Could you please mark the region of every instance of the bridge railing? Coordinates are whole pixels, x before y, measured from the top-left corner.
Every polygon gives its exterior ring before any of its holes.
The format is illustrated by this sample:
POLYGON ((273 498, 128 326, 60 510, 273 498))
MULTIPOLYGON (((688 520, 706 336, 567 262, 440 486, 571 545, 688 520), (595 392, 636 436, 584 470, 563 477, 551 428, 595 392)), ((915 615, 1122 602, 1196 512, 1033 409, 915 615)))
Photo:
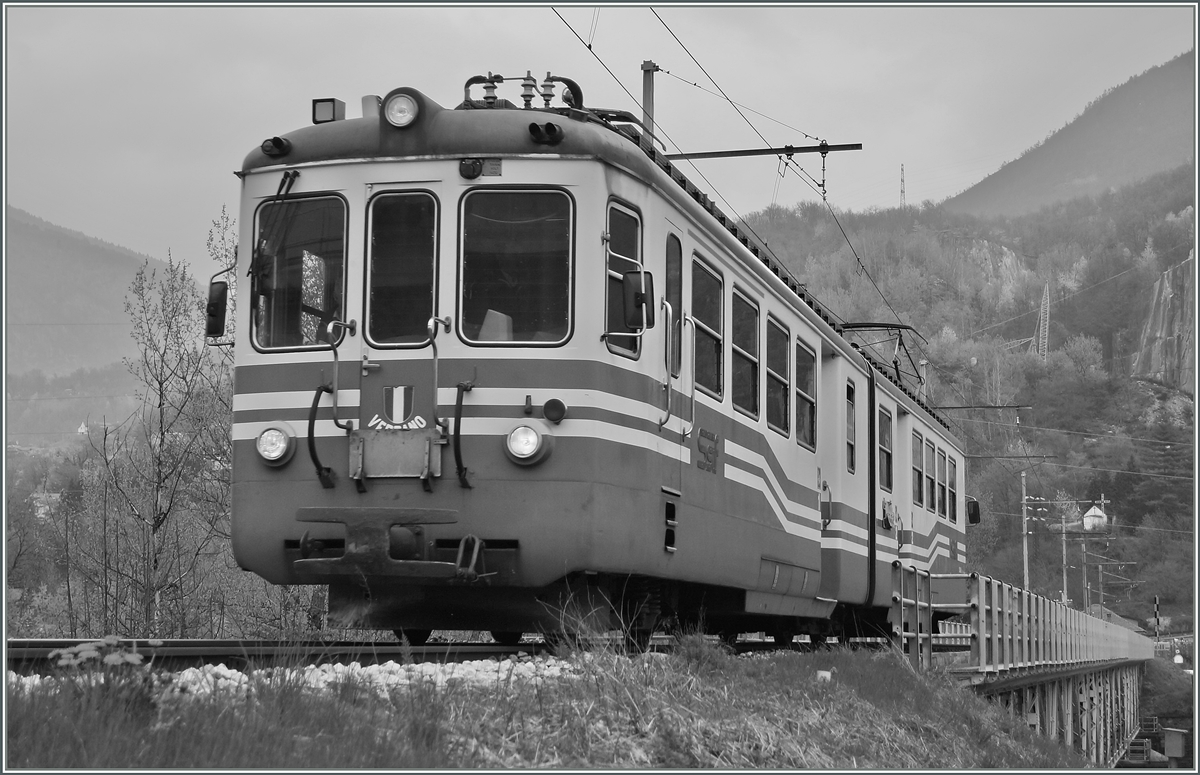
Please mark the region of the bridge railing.
POLYGON ((955 672, 974 673, 984 678, 1027 668, 1060 667, 1114 660, 1146 660, 1154 658, 1154 641, 1122 626, 1092 616, 1045 597, 978 573, 936 574, 893 562, 892 635, 901 641, 914 666, 923 669, 932 666, 934 650, 969 647, 969 664, 954 664, 955 672), (934 622, 949 615, 958 615, 966 624, 945 622, 935 630, 934 622))

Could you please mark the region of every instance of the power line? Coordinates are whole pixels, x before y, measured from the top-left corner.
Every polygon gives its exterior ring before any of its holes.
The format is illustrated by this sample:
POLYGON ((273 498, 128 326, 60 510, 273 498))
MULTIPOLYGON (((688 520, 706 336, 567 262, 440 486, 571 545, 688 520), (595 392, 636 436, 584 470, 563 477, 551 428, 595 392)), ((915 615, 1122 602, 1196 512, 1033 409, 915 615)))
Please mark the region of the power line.
POLYGON ((1099 438, 1112 439, 1120 439, 1172 446, 1193 446, 1193 442, 1185 441, 1176 442, 1113 434, 1101 434, 1073 431, 1055 428, 1028 425, 1021 423, 1011 423, 971 418, 960 418, 965 422, 972 422, 989 424, 1006 427, 1018 427, 1028 429, 1099 438))
MULTIPOLYGON (((786 266, 752 227, 694 163, 689 161, 690 166, 709 188, 712 192, 729 210, 740 224, 755 237, 782 268, 787 271, 786 266)), ((640 102, 634 97, 603 60, 582 38, 556 9, 550 8, 572 33, 588 50, 636 106, 644 109, 640 102)), ((662 127, 661 121, 657 125, 657 133, 675 148, 680 148, 662 127)), ((825 311, 840 321, 829 309, 825 311)), ((814 295, 810 294, 818 301, 814 295)))
MULTIPOLYGON (((1187 530, 1180 530, 1152 527, 1140 525, 1114 525, 1115 528, 1121 530, 1141 530, 1189 535, 1193 535, 1195 531, 1187 530)), ((988 513, 992 515, 998 516, 1021 517, 1023 515, 1017 513, 989 510, 988 513)), ((1029 517, 1029 521, 1044 521, 1056 523, 1061 520, 1058 518, 1029 517)), ((1060 535, 1059 531, 1048 532, 1048 531, 1043 534, 1056 536, 1060 535)), ((1110 541, 1120 537, 1108 535, 1105 535, 1110 541)), ((1101 535, 1092 536, 1099 539, 1101 535)), ((1068 531, 1068 535, 1071 535, 1071 531, 1068 531)))
MULTIPOLYGON (((806 138, 819 141, 820 138, 772 117, 751 108, 743 104, 731 101, 733 105, 744 109, 759 116, 802 135, 806 138)), ((668 70, 660 68, 661 72, 713 96, 723 96, 699 86, 697 83, 689 81, 675 74, 668 70)))
POLYGON ((1147 477, 1187 481, 1194 481, 1194 478, 1190 476, 1183 476, 1116 469, 1111 469, 1088 466, 1078 466, 1066 464, 1044 462, 1042 465, 1061 467, 1091 471, 1098 471, 1147 477))
POLYGON ((718 90, 723 98, 733 106, 735 110, 766 146, 771 145, 761 133, 745 115, 734 101, 730 99, 721 87, 671 29, 652 6, 651 11, 669 33, 718 90))

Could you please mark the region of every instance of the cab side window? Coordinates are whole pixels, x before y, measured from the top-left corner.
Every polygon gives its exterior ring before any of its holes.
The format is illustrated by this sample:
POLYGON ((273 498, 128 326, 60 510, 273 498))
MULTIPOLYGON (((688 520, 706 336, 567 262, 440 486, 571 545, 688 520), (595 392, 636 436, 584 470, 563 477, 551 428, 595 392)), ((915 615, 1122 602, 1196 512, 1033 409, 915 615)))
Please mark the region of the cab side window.
POLYGON ((607 323, 606 330, 609 334, 606 340, 610 350, 636 356, 639 351, 640 338, 615 334, 633 333, 639 330, 625 325, 622 279, 624 273, 640 269, 642 264, 641 255, 640 222, 636 213, 613 202, 609 207, 607 255, 607 323))

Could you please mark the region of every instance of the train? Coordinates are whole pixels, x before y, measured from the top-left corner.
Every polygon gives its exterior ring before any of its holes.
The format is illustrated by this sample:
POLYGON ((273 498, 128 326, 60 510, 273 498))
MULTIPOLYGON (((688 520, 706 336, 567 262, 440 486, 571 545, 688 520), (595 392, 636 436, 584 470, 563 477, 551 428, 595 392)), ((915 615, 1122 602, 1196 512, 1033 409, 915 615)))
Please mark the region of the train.
MULTIPOLYGON (((490 73, 467 78, 461 103, 447 108, 410 85, 362 98, 362 117, 349 119, 339 98, 313 99, 311 125, 264 140, 241 164, 237 304, 226 322, 231 281, 220 273, 211 280, 206 336, 234 348, 231 533, 236 563, 275 585, 326 585, 330 626, 391 630, 416 646, 438 629, 486 632, 503 644, 533 632, 556 638, 619 629, 635 647, 660 628, 688 628, 734 640, 740 633, 763 632, 780 644, 887 630, 893 562, 942 574, 966 569, 966 526, 979 520, 978 504, 965 493, 966 455, 948 425, 896 369, 868 353, 792 274, 657 148, 648 123, 626 111, 587 106, 580 84, 567 77, 505 79, 490 73), (521 95, 498 96, 506 81, 519 81, 521 95)), ((962 602, 959 586, 935 590, 935 601, 962 602)))

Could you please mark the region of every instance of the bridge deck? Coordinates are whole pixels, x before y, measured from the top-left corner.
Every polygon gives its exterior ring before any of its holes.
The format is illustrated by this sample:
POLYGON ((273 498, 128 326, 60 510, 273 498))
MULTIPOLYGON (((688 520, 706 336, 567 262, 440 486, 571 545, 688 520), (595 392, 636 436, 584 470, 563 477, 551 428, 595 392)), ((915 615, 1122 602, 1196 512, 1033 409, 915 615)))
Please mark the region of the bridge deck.
POLYGON ((1129 629, 981 574, 934 574, 897 563, 893 564, 892 635, 918 671, 934 667, 936 651, 943 658, 945 649, 959 648, 959 657, 948 671, 983 694, 994 698, 1035 729, 1087 755, 1096 765, 1112 767, 1125 753, 1138 732, 1138 709, 1141 663, 1154 658, 1154 641, 1129 629), (935 602, 934 585, 944 594, 960 581, 964 587, 951 603, 935 602))

